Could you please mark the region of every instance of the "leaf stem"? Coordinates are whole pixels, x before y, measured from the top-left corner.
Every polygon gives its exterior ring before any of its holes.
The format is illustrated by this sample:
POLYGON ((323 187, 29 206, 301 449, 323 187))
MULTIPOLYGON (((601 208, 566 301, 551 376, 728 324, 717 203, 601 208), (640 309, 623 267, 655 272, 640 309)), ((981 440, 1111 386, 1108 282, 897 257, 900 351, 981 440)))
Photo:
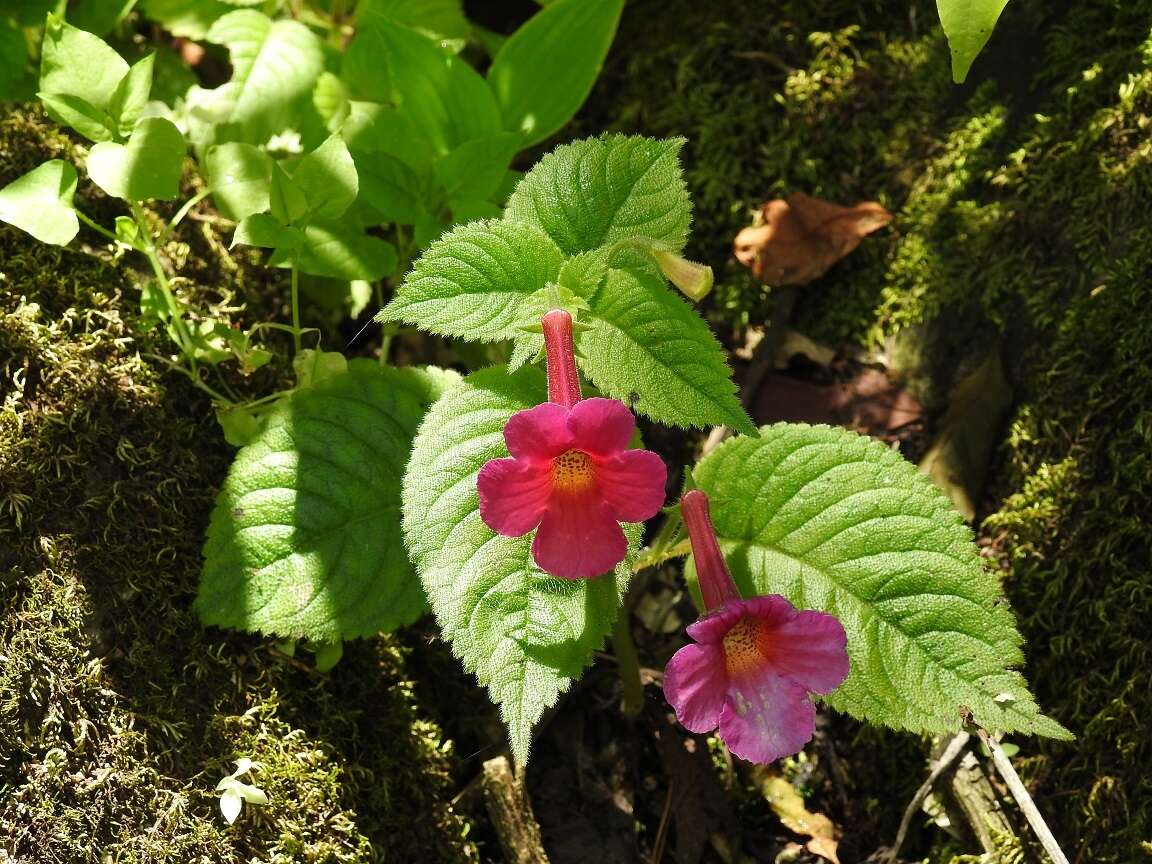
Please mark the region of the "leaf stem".
POLYGON ((977 733, 982 741, 989 749, 994 764, 1050 859, 1056 864, 1069 864, 1068 860, 1042 816, 1001 745, 982 728, 977 727, 977 733))
POLYGON ((123 242, 113 233, 97 223, 86 215, 76 208, 75 212, 80 221, 81 221, 89 227, 116 243, 119 244, 123 242))
POLYGON ((623 690, 622 710, 625 715, 636 716, 641 712, 643 704, 643 686, 637 654, 631 632, 629 611, 626 605, 621 609, 613 627, 613 645, 623 690))
POLYGON ((294 353, 298 355, 302 349, 299 302, 299 273, 297 268, 294 264, 291 269, 291 298, 294 353))
POLYGON ((209 188, 205 188, 187 201, 177 212, 170 221, 162 232, 159 238, 161 242, 179 225, 195 205, 206 198, 213 191, 209 188))
POLYGON ((171 317, 176 334, 178 346, 188 361, 194 380, 200 381, 194 354, 194 344, 180 307, 172 292, 169 280, 157 253, 157 247, 151 236, 151 231, 142 208, 138 202, 131 201, 129 205, 134 218, 140 230, 141 241, 135 247, 145 255, 151 266, 171 317))

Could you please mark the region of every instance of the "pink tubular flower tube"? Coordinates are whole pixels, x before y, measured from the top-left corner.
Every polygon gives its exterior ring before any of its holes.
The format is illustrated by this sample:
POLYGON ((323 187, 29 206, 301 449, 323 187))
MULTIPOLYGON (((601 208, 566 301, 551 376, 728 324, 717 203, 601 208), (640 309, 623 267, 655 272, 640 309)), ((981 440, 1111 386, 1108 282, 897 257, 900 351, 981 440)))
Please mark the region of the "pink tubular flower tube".
POLYGON ((627 449, 635 429, 635 420, 628 408, 616 400, 601 398, 582 399, 573 348, 571 316, 564 310, 552 310, 542 318, 547 358, 549 402, 513 414, 503 431, 510 457, 489 460, 477 477, 481 519, 493 530, 505 536, 521 536, 537 528, 532 545, 533 558, 541 569, 559 578, 594 578, 611 570, 627 555, 627 542, 619 522, 641 522, 655 515, 664 504, 666 469, 661 459, 651 451, 627 449))
POLYGON ((767 763, 798 752, 813 736, 816 712, 809 693, 830 694, 849 674, 845 629, 834 616, 820 612, 796 610, 786 599, 776 594, 742 600, 719 548, 709 514, 709 500, 704 493, 694 489, 682 497, 682 512, 689 534, 706 613, 686 630, 695 642, 679 650, 666 665, 663 689, 681 724, 691 731, 701 733, 716 729, 733 754, 752 762, 767 763))

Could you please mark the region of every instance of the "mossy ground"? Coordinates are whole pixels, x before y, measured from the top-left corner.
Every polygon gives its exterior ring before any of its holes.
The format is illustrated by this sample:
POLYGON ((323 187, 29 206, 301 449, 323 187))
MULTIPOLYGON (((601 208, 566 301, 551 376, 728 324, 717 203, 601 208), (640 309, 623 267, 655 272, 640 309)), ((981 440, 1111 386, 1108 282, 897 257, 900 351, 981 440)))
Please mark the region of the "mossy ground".
POLYGON ((927 325, 935 337, 926 360, 949 375, 973 345, 1001 335, 1018 405, 998 453, 981 534, 1000 570, 1030 647, 1026 672, 1044 708, 1079 736, 1073 745, 1021 740, 1024 767, 1040 804, 1076 861, 1147 861, 1152 837, 1152 746, 1148 622, 1152 607, 1152 545, 1146 519, 1152 495, 1152 318, 1152 221, 1152 3, 1105 0, 1080 4, 1013 1, 967 85, 953 86, 932 5, 882 2, 698 4, 631 3, 611 63, 585 114, 585 126, 686 137, 687 180, 697 208, 691 252, 712 265, 719 276, 710 314, 722 329, 763 321, 773 300, 730 259, 730 239, 760 202, 795 189, 840 201, 878 200, 897 215, 893 229, 870 238, 825 278, 804 289, 795 322, 808 336, 873 349, 927 325))
MULTIPOLYGON (((205 397, 150 356, 170 353, 167 337, 140 321, 138 279, 127 261, 44 246, 3 225, 0 232, 0 739, 0 848, 23 862, 345 862, 476 859, 468 823, 447 804, 456 787, 451 747, 418 704, 407 668, 407 649, 391 639, 355 642, 330 676, 309 673, 307 664, 290 662, 262 640, 202 629, 191 610, 208 512, 231 457, 205 397), (216 784, 242 755, 262 765, 251 780, 271 798, 267 807, 251 807, 229 828, 217 810, 216 784)), ((246 326, 276 302, 267 284, 211 253, 211 233, 192 226, 168 252, 189 259, 182 291, 194 304, 246 326)), ((26 112, 5 109, 0 115, 0 186, 49 156, 66 155, 72 146, 26 112)), ((80 206, 110 222, 115 203, 85 196, 80 206)), ((232 374, 231 387, 242 390, 267 385, 232 374)), ((99 246, 98 236, 84 232, 80 240, 99 246)))

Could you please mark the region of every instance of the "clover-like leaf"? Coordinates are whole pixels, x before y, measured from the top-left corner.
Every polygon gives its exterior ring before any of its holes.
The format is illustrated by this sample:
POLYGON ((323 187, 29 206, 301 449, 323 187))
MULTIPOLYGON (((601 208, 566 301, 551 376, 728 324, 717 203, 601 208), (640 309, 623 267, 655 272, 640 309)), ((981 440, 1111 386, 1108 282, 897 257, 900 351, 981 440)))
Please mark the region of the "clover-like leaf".
POLYGON ((570 119, 587 97, 598 74, 612 42, 623 7, 623 0, 557 0, 538 12, 503 43, 488 72, 488 80, 500 105, 506 128, 526 136, 525 145, 536 143, 556 132, 570 119))
MULTIPOLYGON (((119 84, 129 71, 129 64, 99 37, 67 24, 61 16, 48 14, 41 51, 40 91, 45 94, 73 97, 103 112, 108 108, 119 84)), ((48 113, 60 122, 71 123, 53 115, 50 107, 48 113)))
POLYGON ((281 404, 257 438, 239 451, 216 502, 204 549, 205 560, 196 606, 205 624, 326 642, 364 636, 411 622, 426 608, 423 595, 404 550, 400 526, 400 482, 413 436, 425 410, 455 375, 437 370, 382 369, 370 361, 350 361, 347 373, 325 378, 298 392, 281 404))
POLYGON ((936 0, 941 23, 948 41, 952 59, 953 80, 957 83, 964 83, 973 62, 988 41, 1008 0, 936 0))
POLYGON ((531 535, 515 538, 497 535, 480 520, 475 477, 488 459, 507 455, 502 432, 509 415, 546 399, 545 375, 531 367, 509 376, 503 367, 491 367, 470 375, 447 392, 428 413, 418 433, 403 484, 404 528, 406 542, 438 621, 454 652, 488 689, 509 730, 512 750, 519 763, 527 761, 533 725, 589 662, 615 620, 639 536, 639 526, 626 526, 632 552, 614 574, 591 580, 557 580, 538 569, 531 556, 531 535))
POLYGON ((970 710, 976 722, 991 730, 1024 732, 1065 739, 1072 737, 1059 723, 1041 714, 1021 674, 1011 669, 1023 661, 1020 635, 995 577, 984 568, 969 529, 945 495, 911 464, 883 443, 840 428, 781 423, 762 429, 760 439, 732 438, 704 458, 693 471, 697 485, 710 496, 717 534, 744 595, 780 593, 798 607, 836 614, 847 631, 851 673, 845 683, 827 699, 833 707, 870 722, 920 733, 960 729, 962 708, 970 710))
POLYGON ((79 224, 72 203, 77 183, 77 174, 72 164, 60 160, 50 160, 0 189, 0 220, 20 228, 42 242, 64 246, 78 234, 79 224))
POLYGON ((566 254, 571 255, 622 241, 640 238, 675 252, 681 250, 686 240, 691 217, 691 205, 677 157, 684 139, 659 140, 636 136, 610 135, 577 141, 557 148, 542 158, 517 185, 507 203, 505 219, 537 225, 549 235, 566 254))
POLYGON ((512 222, 490 220, 461 225, 432 244, 420 258, 389 305, 381 312, 381 320, 409 322, 434 333, 481 341, 492 341, 513 337, 522 325, 534 323, 529 297, 557 278, 565 257, 547 235, 533 226, 512 222))
POLYGON ((755 434, 754 426, 741 407, 724 353, 705 322, 656 276, 640 271, 612 269, 598 294, 590 301, 591 313, 580 318, 591 326, 577 334, 578 364, 587 376, 605 395, 631 401, 635 410, 661 423, 685 427, 727 425, 740 432, 755 434))
POLYGON ((102 142, 95 145, 89 153, 87 161, 88 173, 93 182, 110 195, 131 201, 140 201, 151 198, 168 199, 177 197, 186 142, 178 128, 169 120, 157 116, 139 120, 127 143, 102 142))

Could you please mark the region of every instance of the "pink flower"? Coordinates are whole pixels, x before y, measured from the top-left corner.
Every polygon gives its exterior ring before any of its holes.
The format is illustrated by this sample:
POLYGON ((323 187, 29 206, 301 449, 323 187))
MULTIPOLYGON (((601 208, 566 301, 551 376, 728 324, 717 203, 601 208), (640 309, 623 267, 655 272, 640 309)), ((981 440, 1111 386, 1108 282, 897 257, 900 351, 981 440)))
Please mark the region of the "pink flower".
POLYGON ((503 432, 511 458, 492 459, 483 466, 477 478, 481 518, 493 531, 506 536, 521 536, 536 528, 532 556, 543 571, 562 578, 591 578, 612 570, 627 554, 627 542, 619 522, 641 522, 655 515, 664 503, 666 471, 663 461, 651 451, 627 449, 636 427, 633 415, 620 401, 601 398, 581 399, 572 344, 572 319, 566 311, 553 310, 542 318, 547 353, 549 402, 513 414, 503 432))
POLYGON ((676 652, 665 669, 664 692, 680 723, 691 731, 701 733, 717 729, 733 754, 752 762, 767 763, 798 752, 813 736, 816 712, 809 693, 828 694, 839 686, 849 674, 845 629, 833 615, 796 609, 778 594, 742 600, 721 553, 710 521, 707 495, 694 489, 683 496, 681 509, 689 534, 706 613, 686 630, 695 641, 676 652))

